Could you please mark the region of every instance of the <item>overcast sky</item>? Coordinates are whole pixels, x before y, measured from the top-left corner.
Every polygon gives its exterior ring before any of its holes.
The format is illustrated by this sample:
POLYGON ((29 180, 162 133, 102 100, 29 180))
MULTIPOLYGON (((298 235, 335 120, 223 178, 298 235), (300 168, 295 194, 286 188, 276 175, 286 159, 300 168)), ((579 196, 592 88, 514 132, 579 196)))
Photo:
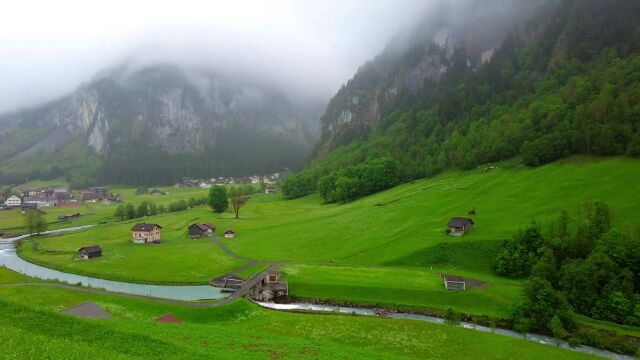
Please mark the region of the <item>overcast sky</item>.
POLYGON ((206 65, 225 73, 240 73, 275 83, 298 95, 327 99, 347 80, 353 75, 358 66, 381 51, 393 35, 415 23, 436 0, 280 0, 208 1, 184 0, 169 2, 145 0, 114 0, 108 1, 68 0, 46 1, 21 0, 3 3, 0 13, 0 111, 6 111, 53 99, 71 91, 99 71, 129 59, 143 59, 147 61, 169 61, 183 64, 206 65))

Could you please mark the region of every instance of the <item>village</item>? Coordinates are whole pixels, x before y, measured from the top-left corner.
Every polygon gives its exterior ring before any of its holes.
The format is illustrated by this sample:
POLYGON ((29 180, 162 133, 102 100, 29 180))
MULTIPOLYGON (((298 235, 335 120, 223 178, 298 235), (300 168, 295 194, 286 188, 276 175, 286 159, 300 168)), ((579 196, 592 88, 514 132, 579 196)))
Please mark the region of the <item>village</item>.
MULTIPOLYGON (((10 185, 0 191, 0 210, 20 209, 24 211, 28 209, 36 209, 54 207, 63 208, 80 206, 84 203, 104 202, 105 204, 120 203, 124 200, 121 195, 112 193, 106 185, 74 190, 63 186, 51 186, 34 189, 30 188, 24 188, 14 185, 10 185)), ((189 177, 183 177, 181 182, 174 183, 173 187, 177 189, 188 189, 192 188, 209 189, 214 186, 237 185, 244 185, 248 184, 264 186, 264 193, 273 195, 276 191, 276 186, 280 177, 280 173, 274 173, 270 175, 242 177, 243 178, 223 177, 216 177, 208 179, 196 179, 189 177)), ((157 188, 139 187, 136 191, 136 195, 148 194, 153 195, 163 195, 167 193, 157 188)))

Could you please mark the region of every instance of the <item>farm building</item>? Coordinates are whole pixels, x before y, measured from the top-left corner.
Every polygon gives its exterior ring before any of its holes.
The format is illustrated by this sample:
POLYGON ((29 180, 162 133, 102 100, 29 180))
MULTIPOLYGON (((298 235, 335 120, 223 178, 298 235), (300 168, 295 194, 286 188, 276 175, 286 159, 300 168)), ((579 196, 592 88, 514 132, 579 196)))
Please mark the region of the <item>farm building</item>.
POLYGON ((144 223, 134 225, 131 230, 132 232, 132 241, 137 244, 152 243, 160 243, 161 235, 160 230, 162 227, 157 224, 148 224, 144 223))
POLYGON ((216 228, 215 225, 209 223, 205 224, 195 223, 191 225, 190 225, 188 229, 189 236, 192 238, 199 238, 209 236, 213 234, 214 234, 216 228))
POLYGON ((467 290, 466 289, 466 281, 463 276, 448 275, 444 274, 446 275, 443 275, 443 280, 444 286, 446 290, 461 291, 467 290))
POLYGON ((224 232, 224 237, 227 238, 234 238, 236 234, 234 230, 229 229, 224 232))
POLYGON ((101 247, 97 245, 92 245, 94 246, 87 246, 83 247, 78 250, 78 258, 86 260, 102 256, 102 251, 101 247))
POLYGON ((281 272, 276 270, 270 270, 266 272, 265 277, 261 280, 256 287, 255 296, 257 300, 264 301, 268 301, 280 297, 288 295, 288 283, 285 281, 281 281, 281 272))
POLYGON ((474 224, 473 220, 469 218, 458 217, 454 217, 449 221, 448 226, 449 235, 456 236, 462 236, 473 228, 474 224))

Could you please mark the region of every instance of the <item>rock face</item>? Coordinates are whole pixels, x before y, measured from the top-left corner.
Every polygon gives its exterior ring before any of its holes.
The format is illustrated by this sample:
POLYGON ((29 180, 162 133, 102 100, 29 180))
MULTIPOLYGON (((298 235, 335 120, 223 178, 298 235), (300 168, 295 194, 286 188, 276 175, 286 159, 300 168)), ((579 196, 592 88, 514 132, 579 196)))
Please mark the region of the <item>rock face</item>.
POLYGON ((282 95, 274 91, 250 85, 229 82, 209 72, 188 72, 173 66, 156 66, 131 72, 126 69, 120 69, 98 77, 67 97, 42 107, 8 116, 23 118, 33 125, 56 128, 64 127, 71 134, 87 136, 86 144, 96 153, 104 155, 124 137, 142 137, 170 153, 203 151, 206 145, 212 145, 217 130, 237 126, 244 126, 273 135, 284 136, 292 142, 307 146, 313 141, 312 119, 306 119, 297 112, 282 95), (111 131, 114 126, 124 128, 128 131, 111 131))
POLYGON ((535 16, 551 3, 545 1, 526 3, 514 1, 488 0, 481 2, 460 1, 455 4, 442 3, 439 9, 421 23, 407 36, 395 38, 380 55, 360 67, 354 77, 345 84, 331 100, 321 121, 321 135, 315 156, 321 157, 335 148, 364 137, 379 125, 382 110, 402 106, 398 102, 398 98, 407 98, 407 94, 416 96, 430 87, 434 88, 448 72, 465 68, 469 71, 475 71, 490 63, 496 51, 502 44, 508 32, 526 22, 525 16, 535 16))
MULTIPOLYGON (((305 157, 315 140, 315 119, 306 110, 295 107, 278 91, 261 86, 233 81, 206 70, 183 69, 170 65, 158 65, 133 70, 124 66, 98 75, 90 82, 81 86, 75 92, 56 101, 39 107, 1 116, 2 122, 16 124, 23 132, 27 129, 49 129, 49 133, 57 132, 56 141, 40 132, 23 149, 29 149, 29 154, 18 152, 0 161, 5 162, 34 153, 39 149, 58 149, 71 141, 81 141, 92 153, 109 160, 120 148, 138 144, 144 148, 152 148, 169 155, 190 154, 201 154, 207 151, 220 151, 219 146, 230 138, 239 139, 246 133, 252 134, 254 142, 264 144, 272 142, 289 144, 305 157), (58 136, 63 128, 65 136, 58 136)), ((244 169, 234 168, 233 172, 250 174, 259 170, 247 165, 244 169)), ((263 153, 265 163, 273 160, 267 148, 263 153)), ((278 163, 278 166, 295 166, 299 164, 278 163)), ((11 128, 4 133, 7 138, 11 137, 11 128)))

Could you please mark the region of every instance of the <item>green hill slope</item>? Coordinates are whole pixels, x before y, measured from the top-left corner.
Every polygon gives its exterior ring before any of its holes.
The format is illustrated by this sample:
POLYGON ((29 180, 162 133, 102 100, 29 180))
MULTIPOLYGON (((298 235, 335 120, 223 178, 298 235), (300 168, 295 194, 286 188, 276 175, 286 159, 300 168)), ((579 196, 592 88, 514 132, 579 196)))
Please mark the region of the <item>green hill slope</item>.
MULTIPOLYGON (((268 311, 242 300, 222 307, 210 308, 195 308, 72 291, 65 289, 0 285, 0 312, 2 316, 0 330, 3 340, 3 350, 0 358, 39 359, 263 359, 413 359, 433 358, 466 359, 469 353, 480 354, 487 359, 591 359, 591 356, 511 338, 454 327, 407 320, 397 320, 339 315, 313 315, 268 311), (113 319, 106 320, 79 319, 56 313, 60 310, 87 301, 95 302, 113 315, 113 319), (184 322, 177 324, 159 324, 152 319, 170 312, 184 322)), ((0 268, 0 283, 8 282, 7 271, 0 268)))

